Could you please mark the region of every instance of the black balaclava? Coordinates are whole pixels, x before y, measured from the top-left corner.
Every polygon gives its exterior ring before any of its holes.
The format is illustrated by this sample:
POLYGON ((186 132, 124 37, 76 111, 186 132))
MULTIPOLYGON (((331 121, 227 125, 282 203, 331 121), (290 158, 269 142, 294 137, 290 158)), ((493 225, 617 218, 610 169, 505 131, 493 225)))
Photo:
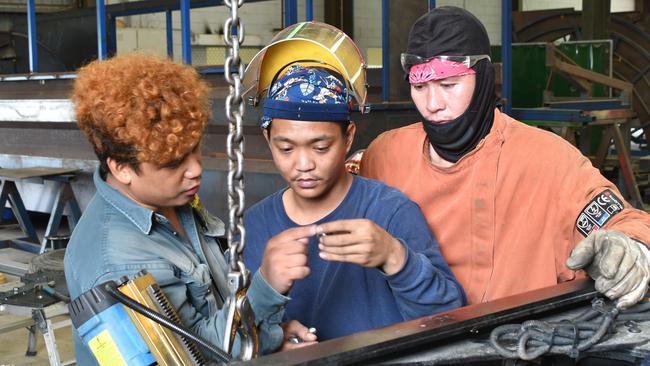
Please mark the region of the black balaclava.
MULTIPOLYGON (((480 55, 490 55, 490 47, 488 35, 482 23, 472 14, 462 8, 447 6, 443 6, 432 10, 417 20, 411 29, 406 53, 426 58, 443 55, 457 56, 480 55)), ((476 147, 481 140, 488 134, 492 126, 496 103, 494 70, 490 61, 485 59, 479 61, 472 67, 476 72, 476 84, 472 99, 466 111, 455 119, 445 123, 431 123, 423 118, 423 127, 434 150, 444 159, 454 163, 476 147)))

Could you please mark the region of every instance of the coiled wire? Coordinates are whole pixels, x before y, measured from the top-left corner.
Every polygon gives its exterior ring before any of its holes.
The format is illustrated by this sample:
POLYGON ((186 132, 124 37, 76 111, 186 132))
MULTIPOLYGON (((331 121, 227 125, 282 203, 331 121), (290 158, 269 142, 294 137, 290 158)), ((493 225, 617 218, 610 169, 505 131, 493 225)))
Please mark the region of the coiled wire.
POLYGON ((614 329, 615 325, 624 322, 650 320, 650 304, 647 300, 643 303, 622 311, 613 306, 607 306, 602 298, 597 298, 592 301, 592 307, 573 319, 567 319, 559 321, 548 321, 532 320, 519 324, 509 324, 500 326, 492 330, 489 340, 492 347, 504 358, 512 359, 533 360, 545 354, 562 354, 576 359, 580 352, 588 349, 602 340, 614 329))

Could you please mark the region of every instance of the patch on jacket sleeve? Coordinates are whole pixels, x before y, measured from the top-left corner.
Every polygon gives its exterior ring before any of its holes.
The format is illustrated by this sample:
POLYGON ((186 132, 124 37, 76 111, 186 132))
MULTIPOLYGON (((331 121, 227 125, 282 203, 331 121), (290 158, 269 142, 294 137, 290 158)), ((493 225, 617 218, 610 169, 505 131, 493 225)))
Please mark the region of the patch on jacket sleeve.
POLYGON ((594 197, 584 208, 580 213, 576 221, 576 227, 578 231, 586 237, 592 232, 599 229, 615 215, 623 210, 624 206, 622 200, 613 193, 609 188, 594 197))

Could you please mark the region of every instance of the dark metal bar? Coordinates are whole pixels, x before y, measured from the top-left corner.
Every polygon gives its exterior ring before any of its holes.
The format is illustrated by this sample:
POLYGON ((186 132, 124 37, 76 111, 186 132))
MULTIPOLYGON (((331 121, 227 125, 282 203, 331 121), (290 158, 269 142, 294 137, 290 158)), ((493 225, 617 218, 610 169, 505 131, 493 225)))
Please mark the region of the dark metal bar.
POLYGON ((505 102, 503 109, 504 113, 510 114, 512 107, 512 24, 512 0, 502 0, 502 17, 501 21, 502 33, 502 56, 502 81, 501 94, 502 98, 505 102))
POLYGON ((315 365, 328 364, 344 365, 356 363, 368 364, 381 359, 405 355, 426 349, 432 349, 460 336, 469 338, 504 323, 542 315, 551 311, 555 312, 579 306, 594 298, 597 294, 593 287, 593 282, 588 279, 581 279, 493 301, 488 303, 472 305, 455 310, 386 327, 330 340, 309 347, 268 355, 246 363, 256 365, 315 365))
POLYGON ((592 121, 593 117, 585 113, 581 110, 573 109, 557 109, 535 108, 512 108, 509 115, 518 120, 530 120, 553 121, 580 122, 587 123, 592 121))
POLYGON ((96 3, 97 28, 98 46, 98 56, 99 60, 103 60, 107 57, 106 34, 106 23, 105 0, 97 0, 96 3))
POLYGON ((297 0, 284 0, 284 26, 286 27, 293 24, 297 23, 297 0))
POLYGON ((382 101, 389 101, 390 91, 390 41, 389 43, 390 27, 389 0, 382 0, 382 75, 382 101))
POLYGON ((190 0, 181 0, 181 23, 182 55, 182 59, 184 63, 190 65, 192 64, 191 45, 190 13, 190 0))
MULTIPOLYGON (((116 4, 107 6, 107 12, 117 17, 155 13, 170 11, 176 11, 181 9, 181 3, 177 0, 158 0, 154 2, 148 1, 142 1, 127 3, 116 4)), ((192 1, 191 0, 190 8, 198 8, 218 6, 223 5, 223 0, 192 1)))
POLYGON ((165 11, 166 19, 166 34, 167 50, 167 54, 169 58, 173 58, 173 33, 172 16, 172 12, 171 10, 167 10, 165 11))
POLYGON ((109 15, 108 20, 107 44, 107 55, 115 55, 117 52, 117 34, 116 17, 109 15))
POLYGON ((38 59, 36 30, 35 9, 35 0, 28 0, 27 14, 28 32, 29 53, 30 71, 31 73, 38 72, 38 59))
POLYGON ((313 0, 306 0, 306 9, 305 20, 308 21, 312 21, 313 19, 313 0))

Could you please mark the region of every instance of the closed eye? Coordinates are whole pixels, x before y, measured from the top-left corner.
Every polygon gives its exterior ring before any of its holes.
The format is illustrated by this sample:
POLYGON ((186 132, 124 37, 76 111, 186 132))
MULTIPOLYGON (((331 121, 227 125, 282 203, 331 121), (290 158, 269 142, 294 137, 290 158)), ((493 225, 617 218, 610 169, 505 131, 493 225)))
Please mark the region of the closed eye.
POLYGON ((280 146, 278 146, 277 149, 280 152, 286 154, 286 153, 290 153, 293 149, 292 147, 280 146))

